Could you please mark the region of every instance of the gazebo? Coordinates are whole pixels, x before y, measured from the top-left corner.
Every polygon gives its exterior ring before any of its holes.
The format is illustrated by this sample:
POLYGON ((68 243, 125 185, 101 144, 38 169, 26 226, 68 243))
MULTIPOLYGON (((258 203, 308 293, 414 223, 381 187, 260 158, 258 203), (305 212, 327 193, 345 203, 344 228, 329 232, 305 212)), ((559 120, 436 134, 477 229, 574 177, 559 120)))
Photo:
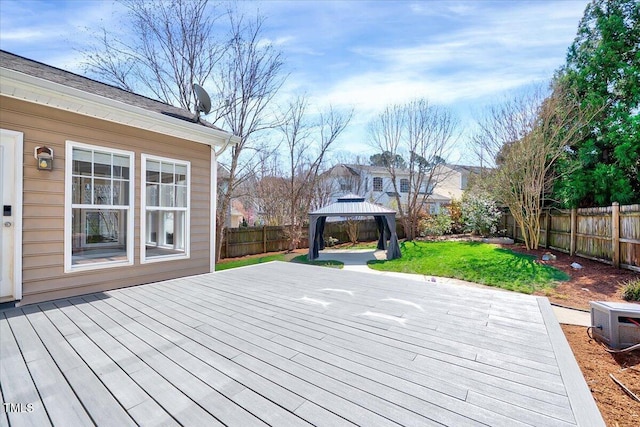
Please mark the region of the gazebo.
POLYGON ((338 201, 315 211, 309 213, 309 249, 308 260, 315 260, 319 255, 319 251, 325 248, 323 233, 327 217, 373 216, 376 222, 379 233, 379 238, 377 248, 383 250, 387 249, 387 258, 388 260, 402 257, 396 231, 396 220, 395 222, 396 211, 373 203, 366 202, 364 198, 354 194, 348 194, 336 199, 338 201))

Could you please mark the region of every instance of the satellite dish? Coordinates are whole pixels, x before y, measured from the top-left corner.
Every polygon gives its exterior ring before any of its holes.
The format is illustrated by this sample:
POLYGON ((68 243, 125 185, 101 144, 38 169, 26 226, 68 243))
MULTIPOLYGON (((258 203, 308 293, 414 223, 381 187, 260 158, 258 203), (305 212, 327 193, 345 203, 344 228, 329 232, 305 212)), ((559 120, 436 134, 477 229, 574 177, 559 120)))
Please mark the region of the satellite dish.
POLYGON ((199 119, 200 112, 203 112, 205 115, 209 113, 211 109, 211 101, 209 96, 203 87, 195 83, 194 82, 193 87, 197 102, 196 107, 196 113, 199 119))

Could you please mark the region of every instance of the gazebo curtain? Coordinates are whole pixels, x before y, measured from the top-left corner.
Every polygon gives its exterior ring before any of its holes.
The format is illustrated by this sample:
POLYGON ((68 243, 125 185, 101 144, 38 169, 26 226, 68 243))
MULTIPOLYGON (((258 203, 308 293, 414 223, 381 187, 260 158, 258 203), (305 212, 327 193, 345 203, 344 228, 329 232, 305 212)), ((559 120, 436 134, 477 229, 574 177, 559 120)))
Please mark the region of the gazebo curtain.
MULTIPOLYGON (((379 234, 377 249, 383 250, 387 249, 387 258, 388 260, 402 257, 396 232, 395 213, 394 214, 374 215, 379 234), (389 242, 387 248, 387 240, 389 242)), ((319 251, 324 249, 325 245, 323 236, 327 215, 310 215, 309 230, 309 249, 308 260, 315 260, 319 255, 319 251)))

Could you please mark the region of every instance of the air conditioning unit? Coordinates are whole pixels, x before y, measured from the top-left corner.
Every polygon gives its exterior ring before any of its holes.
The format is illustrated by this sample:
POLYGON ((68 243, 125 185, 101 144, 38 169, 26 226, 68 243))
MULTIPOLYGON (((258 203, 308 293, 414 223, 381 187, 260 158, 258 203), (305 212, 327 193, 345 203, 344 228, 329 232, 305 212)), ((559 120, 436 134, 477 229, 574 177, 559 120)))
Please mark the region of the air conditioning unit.
POLYGON ((591 311, 591 323, 593 336, 609 345, 610 347, 619 349, 629 347, 640 343, 640 304, 599 301, 590 301, 591 311))

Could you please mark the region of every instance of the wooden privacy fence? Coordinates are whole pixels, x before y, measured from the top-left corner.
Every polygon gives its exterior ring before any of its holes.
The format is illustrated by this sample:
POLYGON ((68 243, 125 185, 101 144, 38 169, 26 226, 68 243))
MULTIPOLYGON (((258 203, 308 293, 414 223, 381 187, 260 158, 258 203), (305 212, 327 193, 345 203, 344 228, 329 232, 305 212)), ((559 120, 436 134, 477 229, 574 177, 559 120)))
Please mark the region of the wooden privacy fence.
MULTIPOLYGON (((229 258, 271 252, 289 250, 289 243, 286 226, 264 226, 262 227, 253 227, 231 228, 225 229, 223 240, 221 258, 229 258)), ((336 238, 340 242, 348 242, 347 221, 326 222, 324 235, 325 239, 331 237, 336 238)), ((372 241, 378 239, 377 227, 373 219, 358 220, 358 241, 372 241)), ((308 227, 302 227, 302 239, 297 248, 308 248, 308 227)))
MULTIPOLYGON (((616 203, 609 207, 600 207, 563 210, 545 210, 541 216, 540 247, 551 248, 574 255, 607 263, 619 268, 640 271, 640 205, 620 206, 616 203)), ((523 241, 522 235, 511 214, 507 212, 502 218, 501 228, 506 230, 507 235, 515 240, 523 241)))

